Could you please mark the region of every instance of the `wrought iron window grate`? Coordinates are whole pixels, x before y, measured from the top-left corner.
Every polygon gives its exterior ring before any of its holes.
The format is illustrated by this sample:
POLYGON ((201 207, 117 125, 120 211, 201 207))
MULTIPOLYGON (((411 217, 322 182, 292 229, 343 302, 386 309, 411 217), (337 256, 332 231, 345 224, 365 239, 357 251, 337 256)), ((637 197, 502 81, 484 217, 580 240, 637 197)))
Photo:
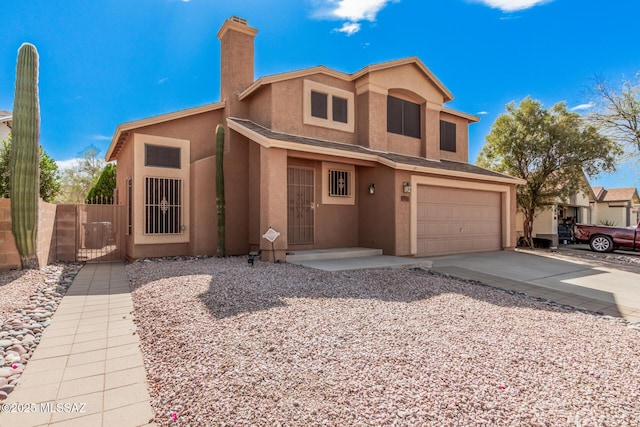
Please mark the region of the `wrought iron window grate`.
POLYGON ((182 234, 182 179, 145 177, 145 234, 182 234))

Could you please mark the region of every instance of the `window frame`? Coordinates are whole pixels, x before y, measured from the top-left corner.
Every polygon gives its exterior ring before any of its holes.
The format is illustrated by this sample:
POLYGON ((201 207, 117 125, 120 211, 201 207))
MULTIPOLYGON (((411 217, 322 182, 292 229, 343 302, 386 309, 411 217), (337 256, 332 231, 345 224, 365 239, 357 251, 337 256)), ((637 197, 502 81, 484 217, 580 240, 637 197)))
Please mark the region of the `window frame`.
POLYGON ((457 153, 457 123, 440 119, 440 150, 453 153, 457 153))
POLYGON ((322 162, 322 195, 321 200, 322 204, 343 205, 355 205, 356 179, 356 170, 355 165, 343 163, 322 162), (347 186, 345 195, 338 195, 332 194, 331 187, 331 171, 342 172, 347 173, 347 186))
POLYGON ((418 103, 389 94, 387 97, 387 132, 402 135, 411 138, 418 139, 422 139, 422 121, 423 123, 422 105, 418 103), (410 132, 407 121, 410 113, 413 112, 408 109, 417 109, 418 113, 417 117, 418 121, 417 125, 414 124, 411 128, 417 127, 416 128, 417 133, 410 132), (399 122, 392 121, 392 117, 399 122), (392 106, 399 109, 397 112, 392 106))
POLYGON ((190 230, 191 195, 190 152, 191 141, 187 140, 139 133, 133 133, 133 155, 134 163, 132 180, 134 197, 133 198, 133 220, 132 229, 134 245, 143 244, 165 244, 190 243, 192 234, 190 230), (182 233, 162 234, 147 234, 145 226, 145 206, 146 200, 145 177, 158 177, 182 180, 182 188, 181 195, 182 199, 181 228, 182 233), (145 144, 160 145, 170 147, 179 147, 181 151, 181 169, 149 166, 145 166, 145 144))
POLYGON ((144 167, 152 167, 174 169, 181 169, 181 161, 182 151, 180 147, 175 147, 157 144, 145 143, 144 146, 144 167), (177 165, 171 164, 150 164, 149 153, 149 149, 153 149, 164 150, 168 155, 168 151, 177 151, 177 165))
POLYGON ((355 98, 354 93, 341 89, 326 85, 310 80, 303 80, 303 124, 317 126, 347 132, 353 133, 355 128, 355 98), (326 118, 315 116, 313 115, 312 100, 314 93, 326 95, 326 118), (334 107, 336 100, 346 101, 346 123, 337 117, 334 111, 334 107))

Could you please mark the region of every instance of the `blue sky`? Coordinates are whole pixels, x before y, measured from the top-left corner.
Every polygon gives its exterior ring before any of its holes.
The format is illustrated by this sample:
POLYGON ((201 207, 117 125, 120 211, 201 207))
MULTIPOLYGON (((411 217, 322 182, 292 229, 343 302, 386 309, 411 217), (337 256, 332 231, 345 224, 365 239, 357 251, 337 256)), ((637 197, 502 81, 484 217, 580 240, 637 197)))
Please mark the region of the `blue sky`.
MULTIPOLYGON (((470 161, 474 162, 496 117, 504 112, 506 103, 530 96, 549 106, 565 100, 569 107, 585 113, 593 97, 589 91, 596 73, 615 83, 634 76, 640 69, 638 18, 640 11, 639 0, 596 1, 590 0, 231 0, 22 0, 3 5, 0 53, 0 110, 12 110, 17 50, 23 42, 35 43, 40 55, 41 145, 56 161, 73 159, 84 149, 93 144, 105 154, 117 124, 213 102, 219 100, 219 43, 215 35, 225 19, 235 14, 244 18, 259 31, 256 39, 255 78, 322 64, 350 74, 371 63, 417 55, 456 97, 447 106, 482 117, 480 123, 470 126, 470 161)), ((618 174, 591 179, 591 184, 612 187, 640 186, 640 176, 633 167, 623 167, 618 174)))

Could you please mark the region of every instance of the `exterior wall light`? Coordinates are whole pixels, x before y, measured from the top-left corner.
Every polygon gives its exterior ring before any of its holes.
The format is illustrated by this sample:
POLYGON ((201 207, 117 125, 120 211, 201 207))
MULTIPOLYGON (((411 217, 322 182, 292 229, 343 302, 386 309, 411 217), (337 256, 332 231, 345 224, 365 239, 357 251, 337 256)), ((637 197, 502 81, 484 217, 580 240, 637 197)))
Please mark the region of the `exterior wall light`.
POLYGON ((403 192, 406 193, 411 193, 411 184, 408 182, 403 182, 403 192))
POLYGON ((369 194, 373 195, 374 193, 375 195, 375 184, 370 184, 369 187, 369 194))

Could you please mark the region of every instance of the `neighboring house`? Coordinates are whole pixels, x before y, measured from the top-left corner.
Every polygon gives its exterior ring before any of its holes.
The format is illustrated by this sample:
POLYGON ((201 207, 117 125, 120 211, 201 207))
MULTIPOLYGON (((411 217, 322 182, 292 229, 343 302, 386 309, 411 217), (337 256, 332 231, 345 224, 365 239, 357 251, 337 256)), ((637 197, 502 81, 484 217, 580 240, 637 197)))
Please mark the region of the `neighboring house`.
MULTIPOLYGON (((537 213, 533 223, 532 237, 547 239, 551 241, 553 246, 557 246, 560 241, 568 239, 566 225, 569 224, 581 223, 592 224, 595 219, 593 215, 593 205, 596 199, 594 192, 588 182, 587 178, 582 174, 582 185, 583 189, 578 191, 566 200, 557 200, 556 203, 537 213)), ((517 225, 516 223, 517 234, 520 236, 524 235, 523 230, 524 215, 519 211, 516 217, 517 225)))
POLYGON ((421 61, 414 57, 367 66, 354 74, 347 74, 322 66, 254 79, 254 40, 257 30, 235 16, 225 22, 217 34, 221 44, 221 102, 118 125, 105 160, 118 162, 117 194, 128 211, 127 256, 134 257, 216 254, 215 125, 223 124, 226 131, 224 162, 226 205, 226 253, 241 255, 261 248, 264 257, 272 258, 271 243, 261 236, 271 227, 282 234, 275 242, 275 257, 283 261, 288 251, 359 246, 382 249, 385 254, 404 256, 427 256, 511 248, 515 247, 515 189, 521 180, 468 164, 468 126, 479 118, 443 106, 454 97, 421 61))
POLYGON ((0 110, 0 141, 7 140, 12 128, 12 113, 7 111, 0 110))
POLYGON ((601 224, 606 223, 624 227, 627 226, 636 225, 640 219, 640 198, 638 194, 637 188, 616 188, 606 189, 602 187, 594 187, 594 191, 596 198, 596 202, 594 207, 595 213, 595 224, 601 224))

